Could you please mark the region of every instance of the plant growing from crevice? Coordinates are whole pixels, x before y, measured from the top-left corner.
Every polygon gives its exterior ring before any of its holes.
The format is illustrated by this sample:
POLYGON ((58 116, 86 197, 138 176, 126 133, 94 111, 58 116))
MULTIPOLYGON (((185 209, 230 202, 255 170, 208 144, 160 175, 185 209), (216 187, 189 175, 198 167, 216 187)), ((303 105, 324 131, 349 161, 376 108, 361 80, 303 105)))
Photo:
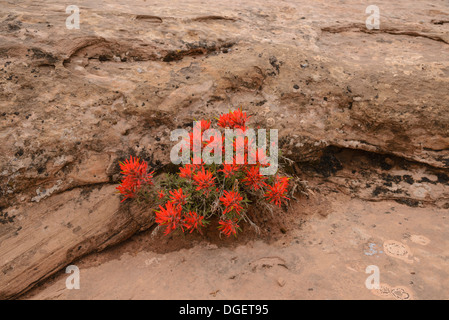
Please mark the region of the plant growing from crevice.
MULTIPOLYGON (((146 162, 131 156, 129 160, 120 163, 122 178, 121 184, 116 188, 123 197, 123 201, 130 199, 139 203, 144 202, 155 208, 155 222, 165 229, 164 234, 169 234, 173 232, 191 233, 195 231, 202 233, 202 229, 215 217, 219 218, 218 227, 221 233, 228 237, 232 235, 236 236, 241 229, 241 223, 248 222, 252 227, 258 228, 248 217, 247 212, 250 205, 255 205, 273 212, 272 207, 286 205, 292 196, 292 190, 296 189, 296 183, 292 183, 291 177, 277 173, 271 176, 265 176, 260 173, 261 168, 269 166, 262 158, 270 155, 266 153, 258 153, 254 163, 250 164, 248 160, 248 150, 249 142, 246 136, 244 142, 245 154, 244 161, 236 161, 236 156, 231 163, 216 164, 216 163, 207 164, 202 161, 197 164, 185 164, 179 167, 179 173, 167 173, 155 184, 153 177, 154 171, 150 172, 146 162)), ((240 109, 221 115, 217 120, 217 126, 221 128, 239 129, 244 132, 248 129, 247 124, 250 117, 240 109)), ((199 150, 203 150, 207 146, 220 142, 224 149, 224 140, 218 141, 222 137, 213 136, 208 139, 203 139, 203 133, 211 127, 211 121, 201 120, 196 123, 201 134, 199 150)), ((190 150, 194 150, 193 144, 199 142, 194 140, 192 131, 188 139, 190 150)), ((235 152, 237 148, 235 139, 232 143, 235 152)), ((193 161, 193 151, 190 155, 193 161)))

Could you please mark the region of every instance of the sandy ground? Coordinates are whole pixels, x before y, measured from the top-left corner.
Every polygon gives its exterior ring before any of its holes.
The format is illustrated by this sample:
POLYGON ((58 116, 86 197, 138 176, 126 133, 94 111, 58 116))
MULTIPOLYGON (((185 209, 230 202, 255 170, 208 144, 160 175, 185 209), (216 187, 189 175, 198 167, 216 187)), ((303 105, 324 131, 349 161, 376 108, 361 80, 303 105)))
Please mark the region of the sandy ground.
POLYGON ((282 232, 272 229, 273 237, 265 236, 261 239, 241 237, 237 239, 201 241, 202 237, 186 236, 164 237, 153 230, 138 235, 125 243, 99 254, 92 254, 75 263, 80 269, 80 290, 66 290, 66 280, 69 275, 62 271, 44 284, 26 295, 24 299, 397 299, 401 300, 418 299, 447 299, 449 295, 449 230, 447 210, 409 207, 393 201, 369 202, 350 198, 340 194, 328 194, 300 200, 288 213, 282 213, 285 224, 279 227, 282 232), (367 289, 365 282, 371 274, 365 273, 368 266, 379 267, 380 290, 367 289))

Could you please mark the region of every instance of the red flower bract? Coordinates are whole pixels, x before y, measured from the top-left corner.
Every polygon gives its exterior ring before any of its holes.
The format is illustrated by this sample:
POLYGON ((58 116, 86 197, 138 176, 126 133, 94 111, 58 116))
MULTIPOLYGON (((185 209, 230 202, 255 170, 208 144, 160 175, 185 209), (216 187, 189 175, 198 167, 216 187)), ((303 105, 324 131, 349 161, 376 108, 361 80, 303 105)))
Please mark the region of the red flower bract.
POLYGON ((196 212, 194 212, 191 211, 186 214, 185 215, 183 223, 183 227, 185 227, 188 231, 190 228, 190 233, 192 233, 195 229, 199 230, 199 227, 205 226, 203 225, 203 221, 204 217, 203 216, 199 216, 196 212))
POLYGON ((218 118, 218 123, 217 123, 219 127, 226 128, 230 128, 232 127, 232 123, 230 118, 230 114, 228 113, 229 114, 224 114, 220 115, 219 120, 218 118))
POLYGON ((246 129, 246 123, 249 119, 251 117, 247 116, 247 113, 242 111, 242 108, 240 108, 231 113, 230 114, 230 120, 233 126, 233 128, 239 128, 243 130, 244 132, 246 129))
POLYGON ((201 120, 197 122, 197 126, 201 129, 201 132, 203 132, 209 129, 210 129, 211 121, 209 120, 201 120))
POLYGON ((183 167, 179 167, 180 173, 178 173, 180 177, 185 178, 191 179, 195 171, 195 167, 194 166, 190 164, 187 164, 183 167))
POLYGON ((194 183, 197 187, 196 189, 197 191, 201 190, 205 190, 203 192, 207 194, 208 197, 210 190, 215 184, 214 180, 216 179, 208 169, 206 172, 204 167, 202 167, 202 170, 197 172, 193 177, 194 183))
POLYGON ((261 189, 266 186, 266 182, 265 184, 264 180, 268 179, 264 176, 260 174, 260 170, 258 166, 253 166, 248 169, 245 170, 246 175, 242 182, 244 182, 246 186, 253 188, 254 190, 258 190, 261 189))
POLYGON ((273 186, 268 186, 269 191, 265 194, 265 197, 276 205, 281 206, 282 202, 286 200, 291 200, 286 196, 287 194, 288 182, 288 178, 284 177, 275 177, 275 182, 273 186))
POLYGON ((232 220, 228 219, 226 220, 221 220, 219 223, 220 225, 218 229, 221 230, 221 234, 222 233, 229 237, 231 234, 236 235, 237 231, 237 228, 239 228, 239 225, 237 225, 237 219, 232 220))
POLYGON ((124 196, 123 200, 120 202, 124 202, 126 199, 130 199, 135 197, 137 193, 141 186, 141 185, 140 181, 136 181, 133 177, 129 176, 123 178, 121 184, 117 187, 116 188, 120 194, 124 196))
MULTIPOLYGON (((203 165, 203 161, 201 158, 201 164, 185 164, 184 167, 181 167, 179 168, 180 172, 178 173, 181 178, 184 178, 191 179, 198 169, 202 167, 203 165)), ((193 162, 193 158, 191 158, 191 162, 193 162)))
POLYGON ((171 196, 170 197, 170 202, 171 202, 175 205, 182 205, 186 204, 186 200, 187 196, 186 194, 183 194, 183 191, 181 187, 180 189, 172 191, 169 192, 171 196))
POLYGON ((181 222, 181 216, 182 208, 180 205, 174 206, 172 202, 167 202, 165 207, 159 206, 161 211, 156 211, 156 217, 155 222, 161 225, 167 225, 166 230, 164 234, 166 235, 170 233, 171 231, 176 229, 181 222))
POLYGON ((243 209, 240 203, 243 199, 243 198, 238 192, 234 191, 226 191, 225 189, 224 194, 221 198, 220 196, 220 201, 222 202, 225 207, 225 210, 223 211, 223 215, 234 210, 239 214, 242 209, 243 209))
POLYGON ((223 164, 223 169, 218 170, 219 172, 223 172, 225 176, 225 178, 228 178, 234 175, 238 170, 238 166, 234 164, 223 164))
POLYGON ((143 161, 142 162, 137 158, 131 156, 129 160, 128 159, 120 163, 121 174, 125 175, 124 176, 120 185, 116 188, 124 197, 122 202, 129 198, 134 198, 142 186, 147 185, 151 185, 153 184, 152 180, 154 171, 148 173, 148 166, 147 162, 143 161))
POLYGON ((242 111, 242 109, 241 108, 231 112, 224 114, 220 115, 217 125, 223 128, 229 128, 234 129, 239 128, 243 131, 247 130, 246 129, 246 122, 249 120, 250 116, 247 116, 247 113, 242 111))
POLYGON ((284 186, 286 190, 288 187, 288 182, 289 178, 287 177, 281 177, 277 175, 275 178, 275 183, 278 183, 284 186))

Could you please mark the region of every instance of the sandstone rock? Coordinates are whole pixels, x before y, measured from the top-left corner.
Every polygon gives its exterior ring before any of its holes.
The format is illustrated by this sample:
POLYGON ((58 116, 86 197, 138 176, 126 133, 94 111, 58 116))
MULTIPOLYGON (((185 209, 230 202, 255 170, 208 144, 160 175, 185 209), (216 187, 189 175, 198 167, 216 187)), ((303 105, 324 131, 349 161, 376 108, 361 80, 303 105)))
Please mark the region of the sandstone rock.
POLYGON ((364 24, 364 9, 351 2, 318 6, 305 2, 278 5, 275 1, 221 4, 204 9, 200 1, 192 0, 182 5, 157 2, 150 7, 137 3, 127 9, 120 1, 110 0, 106 11, 97 4, 81 1, 84 13, 79 31, 65 29, 66 14, 57 2, 37 1, 38 10, 7 4, 0 25, 2 43, 0 53, 4 61, 0 109, 1 136, 5 142, 1 147, 1 206, 6 207, 24 198, 26 202, 31 200, 40 186, 50 189, 60 181, 57 192, 88 184, 105 182, 113 178, 111 165, 129 153, 140 154, 166 165, 171 144, 166 132, 190 123, 193 117, 212 117, 233 107, 242 106, 253 115, 254 125, 275 126, 280 130, 280 136, 295 139, 295 147, 285 146, 295 161, 317 161, 323 149, 329 145, 395 155, 441 168, 449 167, 449 145, 447 112, 449 56, 446 24, 431 23, 444 16, 444 7, 427 13, 431 19, 423 24, 418 23, 424 5, 407 11, 385 1, 377 4, 384 12, 394 11, 399 21, 384 20, 380 30, 368 30, 364 24), (58 165, 53 160, 62 158, 70 159, 58 165), (43 14, 48 24, 38 23, 43 14))
POLYGON ((9 208, 7 214, 10 219, 7 224, 0 225, 0 299, 13 298, 31 288, 42 279, 47 277, 79 258, 88 253, 101 250, 111 245, 121 242, 140 230, 144 230, 153 224, 153 219, 151 210, 133 208, 131 211, 128 205, 121 205, 118 196, 114 194, 114 186, 107 185, 90 191, 75 189, 52 197, 41 204, 17 208, 9 208))
MULTIPOLYGON (((370 154, 386 154, 438 169, 444 178, 449 167, 448 107, 449 52, 448 25, 443 22, 449 11, 444 4, 425 1, 406 7, 384 0, 376 2, 382 12, 380 30, 368 30, 364 24, 366 8, 356 1, 316 3, 308 1, 228 1, 207 6, 201 0, 136 2, 131 5, 119 0, 99 2, 80 0, 76 3, 81 9, 81 28, 70 30, 64 26, 67 16, 59 1, 25 1, 4 3, 0 15, 0 206, 4 213, 19 210, 29 233, 25 237, 35 237, 37 243, 50 241, 39 231, 46 205, 49 222, 58 223, 58 206, 51 204, 59 199, 61 205, 75 201, 83 188, 118 182, 118 161, 132 154, 147 160, 154 169, 158 170, 169 164, 170 131, 179 127, 188 127, 194 118, 212 118, 240 105, 252 115, 252 125, 278 128, 282 146, 288 157, 299 163, 313 163, 323 167, 323 158, 333 163, 326 152, 331 147, 366 151, 370 154)), ((25 273, 28 269, 9 271, 9 286, 2 296, 14 296, 78 256, 69 254, 80 240, 72 238, 72 230, 57 232, 49 250, 58 251, 54 256, 32 254, 29 263, 38 270, 30 276, 25 273)), ((99 210, 86 201, 81 212, 86 216, 91 209, 96 215, 95 230, 84 236, 90 240, 89 250, 95 250, 107 243, 99 234, 121 234, 119 229, 124 227, 126 236, 139 228, 127 220, 112 226, 110 219, 118 207, 99 210)), ((31 242, 1 242, 0 251, 15 247, 1 265, 2 270, 10 270, 7 265, 34 251, 31 242)), ((1 237, 12 240, 17 229, 8 219, 0 228, 1 237)), ((433 200, 431 191, 425 188, 412 191, 420 198, 433 200)), ((444 198, 447 193, 439 187, 437 191, 444 198)), ((366 197, 363 189, 357 196, 366 197)), ((323 170, 331 175, 335 169, 323 170)))

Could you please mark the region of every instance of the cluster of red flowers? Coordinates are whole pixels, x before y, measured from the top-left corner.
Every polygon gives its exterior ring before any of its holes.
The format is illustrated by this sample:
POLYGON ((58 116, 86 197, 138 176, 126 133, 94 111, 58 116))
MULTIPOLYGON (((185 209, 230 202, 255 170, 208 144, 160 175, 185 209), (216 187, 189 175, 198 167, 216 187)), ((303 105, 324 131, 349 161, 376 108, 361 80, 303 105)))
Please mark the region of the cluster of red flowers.
MULTIPOLYGON (((189 194, 185 194, 182 188, 170 191, 169 200, 166 202, 165 207, 161 205, 159 206, 160 210, 156 212, 156 223, 166 226, 165 234, 166 235, 180 227, 182 231, 187 230, 191 232, 195 230, 200 230, 200 227, 204 226, 204 217, 199 215, 193 211, 188 211, 183 214, 183 206, 186 205, 189 194)), ((159 191, 159 199, 163 199, 165 195, 164 191, 159 191)))
POLYGON ((223 212, 223 216, 224 215, 229 212, 235 211, 238 214, 240 214, 240 211, 244 208, 241 206, 241 202, 243 199, 239 192, 235 191, 228 191, 224 190, 223 194, 225 194, 223 196, 219 198, 223 205, 224 205, 225 209, 223 212))
POLYGON ((245 168, 245 178, 241 181, 243 182, 249 187, 255 190, 264 189, 262 188, 267 186, 266 182, 265 184, 266 177, 260 174, 260 168, 257 166, 252 166, 248 168, 245 168))
POLYGON ((166 229, 165 233, 166 235, 177 228, 179 224, 182 225, 181 218, 182 206, 173 204, 171 201, 168 201, 165 206, 166 207, 160 206, 160 211, 156 211, 156 217, 155 221, 160 225, 165 225, 166 229))
POLYGON ((148 166, 147 162, 143 161, 141 162, 139 158, 134 158, 131 156, 129 160, 125 160, 125 162, 120 162, 121 173, 123 176, 121 183, 116 189, 124 196, 122 202, 129 198, 135 198, 137 194, 143 186, 150 185, 154 184, 152 180, 154 171, 148 173, 148 166))
POLYGON ((236 129, 240 129, 243 131, 247 130, 246 123, 249 120, 250 116, 247 116, 247 113, 242 111, 241 107, 240 109, 230 112, 226 114, 222 114, 219 119, 217 123, 219 127, 225 128, 236 129))
POLYGON ((175 192, 170 199, 165 205, 165 207, 161 205, 159 206, 160 210, 156 212, 156 217, 155 222, 166 227, 164 234, 166 235, 180 227, 182 231, 186 230, 190 230, 190 233, 196 230, 200 230, 200 227, 204 226, 204 217, 199 215, 193 211, 189 211, 183 214, 183 207, 181 203, 185 203, 185 197, 187 196, 182 194, 182 189, 179 189, 177 193, 175 192))
POLYGON ((222 220, 218 223, 220 224, 219 229, 224 234, 227 236, 236 235, 238 227, 240 226, 237 223, 238 220, 236 219, 229 219, 225 220, 222 220))
MULTIPOLYGON (((243 164, 237 164, 235 156, 232 164, 212 165, 206 165, 202 160, 200 164, 186 164, 179 168, 179 173, 174 179, 175 183, 170 184, 169 190, 164 189, 154 193, 155 201, 162 204, 156 212, 156 223, 166 227, 165 234, 177 230, 193 232, 195 229, 201 232, 201 228, 208 222, 205 220, 218 212, 220 217, 218 230, 226 236, 236 235, 240 228, 238 224, 244 217, 246 205, 249 201, 247 195, 263 197, 271 203, 280 206, 288 200, 288 178, 277 176, 273 178, 266 177, 260 173, 260 168, 268 162, 261 161, 267 156, 261 152, 255 164, 248 164, 248 141, 246 137, 244 160, 243 164)), ((152 184, 152 172, 147 174, 147 163, 132 158, 121 165, 124 178, 121 185, 117 188, 124 196, 123 200, 134 197, 143 184, 152 184)), ((221 115, 218 120, 218 127, 225 128, 247 130, 247 122, 250 117, 240 109, 221 115)), ((216 140, 217 136, 202 140, 204 131, 211 127, 211 121, 202 120, 197 122, 201 135, 201 144, 200 149, 216 140)), ((192 152, 194 140, 193 131, 189 138, 192 152)), ((236 152, 236 143, 234 139, 233 144, 236 152)))
POLYGON ((212 190, 215 185, 215 181, 214 183, 215 178, 212 173, 208 170, 205 171, 204 165, 201 171, 196 172, 193 176, 193 184, 197 186, 196 189, 198 191, 202 190, 202 192, 208 196, 210 191, 212 190))
POLYGON ((288 179, 289 178, 276 176, 276 178, 273 186, 268 186, 269 191, 265 194, 265 197, 276 205, 280 206, 283 201, 286 200, 291 200, 287 197, 288 185, 288 179))

